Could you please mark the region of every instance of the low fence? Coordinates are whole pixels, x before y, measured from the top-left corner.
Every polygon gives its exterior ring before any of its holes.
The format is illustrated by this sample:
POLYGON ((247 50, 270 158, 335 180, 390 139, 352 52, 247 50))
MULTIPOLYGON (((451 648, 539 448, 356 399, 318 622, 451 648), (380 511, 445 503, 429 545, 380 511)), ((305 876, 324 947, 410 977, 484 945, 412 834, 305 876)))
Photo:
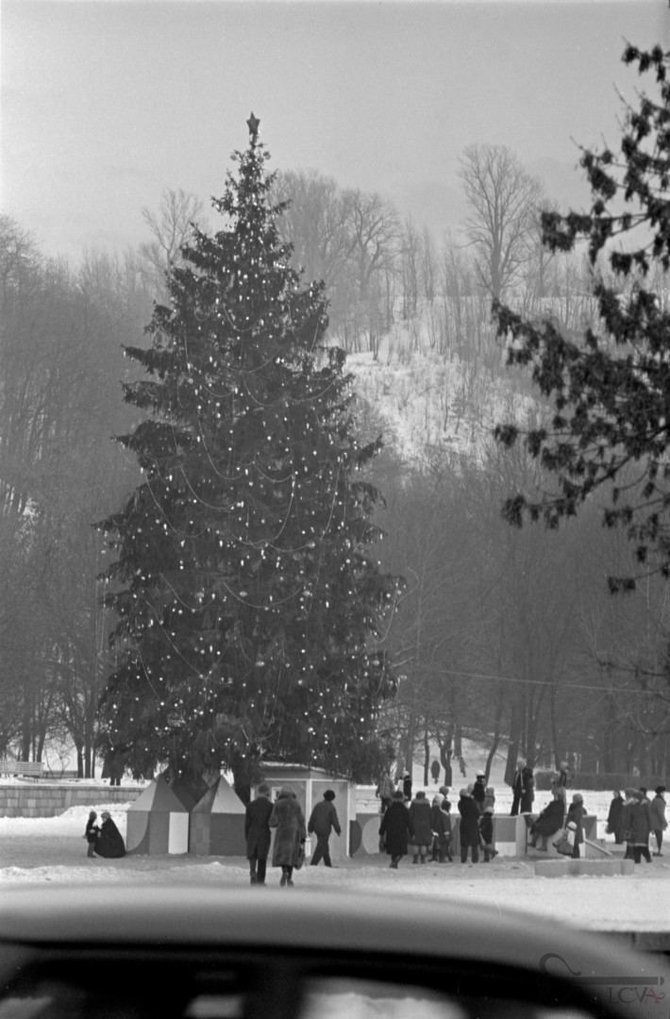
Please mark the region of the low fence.
POLYGON ((134 801, 146 789, 146 784, 132 784, 117 786, 106 786, 88 783, 84 780, 69 783, 27 780, 24 782, 0 782, 0 817, 56 817, 72 806, 86 805, 95 808, 97 804, 113 804, 134 801))
MULTIPOLYGON (((599 791, 600 790, 618 790, 622 791, 628 788, 644 788, 651 792, 661 785, 670 787, 670 779, 662 776, 634 776, 624 773, 603 773, 575 772, 570 774, 569 787, 574 789, 599 791)), ((549 790, 557 772, 553 771, 536 770, 535 775, 535 784, 537 790, 549 790)))

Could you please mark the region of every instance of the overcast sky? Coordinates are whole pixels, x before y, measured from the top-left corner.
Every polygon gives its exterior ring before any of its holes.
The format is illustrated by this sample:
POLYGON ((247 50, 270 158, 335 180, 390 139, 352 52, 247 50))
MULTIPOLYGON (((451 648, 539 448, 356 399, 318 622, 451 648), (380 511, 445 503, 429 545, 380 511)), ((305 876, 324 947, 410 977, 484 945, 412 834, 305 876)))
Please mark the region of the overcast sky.
POLYGON ((458 156, 473 141, 508 145, 532 170, 544 173, 549 192, 562 199, 581 186, 577 145, 616 140, 621 106, 615 89, 631 94, 636 77, 620 60, 625 38, 642 46, 659 42, 670 48, 670 16, 666 0, 520 0, 336 2, 197 0, 2 0, 0 28, 2 45, 2 210, 32 232, 44 252, 77 258, 83 249, 121 249, 147 238, 141 208, 157 208, 165 188, 182 188, 206 201, 221 191, 231 152, 247 144, 246 120, 252 110, 261 120, 260 134, 277 169, 315 169, 344 186, 377 191, 393 200, 401 211, 442 231, 458 214, 458 156))

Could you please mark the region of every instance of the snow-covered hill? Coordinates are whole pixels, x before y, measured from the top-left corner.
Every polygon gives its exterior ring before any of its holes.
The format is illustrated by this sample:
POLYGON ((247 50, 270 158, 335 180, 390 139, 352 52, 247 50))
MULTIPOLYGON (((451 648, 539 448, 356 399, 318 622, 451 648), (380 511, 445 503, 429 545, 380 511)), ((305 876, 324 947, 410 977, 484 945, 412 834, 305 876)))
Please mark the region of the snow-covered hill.
POLYGON ((354 375, 357 394, 369 405, 381 425, 385 445, 393 449, 404 462, 419 470, 439 458, 482 457, 492 441, 492 428, 503 420, 519 420, 533 410, 533 401, 515 388, 511 373, 507 375, 501 357, 497 372, 484 366, 481 359, 465 360, 453 351, 441 352, 431 346, 429 324, 423 319, 411 330, 396 326, 374 352, 348 354, 346 367, 354 375))

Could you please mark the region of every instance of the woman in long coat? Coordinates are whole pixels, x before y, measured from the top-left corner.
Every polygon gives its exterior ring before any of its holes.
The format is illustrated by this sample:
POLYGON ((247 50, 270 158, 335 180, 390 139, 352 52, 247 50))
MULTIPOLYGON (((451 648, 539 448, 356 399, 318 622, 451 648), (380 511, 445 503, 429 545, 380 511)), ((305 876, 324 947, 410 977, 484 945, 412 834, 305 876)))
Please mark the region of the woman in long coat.
POLYGON ((274 805, 269 821, 269 826, 276 829, 272 862, 274 867, 281 867, 282 873, 280 886, 293 886, 292 876, 294 867, 300 866, 304 857, 304 844, 307 835, 304 815, 293 791, 286 788, 282 788, 274 805))
POLYGON ((539 848, 543 851, 548 851, 547 839, 563 827, 565 818, 565 805, 563 797, 563 790, 555 789, 553 799, 540 813, 530 828, 530 845, 535 849, 539 837, 541 841, 539 848))
POLYGON ((384 839, 386 853, 391 856, 391 868, 397 869, 400 859, 407 854, 409 838, 412 834, 412 825, 409 810, 405 804, 403 790, 397 790, 393 795, 391 803, 382 817, 379 833, 380 837, 384 839))
POLYGON ((583 819, 586 813, 583 802, 583 798, 580 793, 575 793, 567 813, 566 820, 566 827, 569 825, 574 825, 574 840, 572 858, 580 858, 580 847, 584 841, 584 836, 583 819))
POLYGON ((619 790, 615 790, 609 808, 607 820, 607 832, 614 835, 616 844, 620 844, 624 841, 623 824, 623 816, 624 800, 619 790))
POLYGON ((460 823, 459 830, 461 862, 465 863, 467 859, 468 848, 470 848, 472 863, 477 863, 479 859, 479 843, 480 839, 479 826, 480 813, 474 800, 468 789, 462 789, 459 796, 458 808, 460 815, 460 823))
POLYGON ((442 801, 440 796, 435 796, 432 801, 430 817, 432 837, 431 850, 431 862, 443 863, 447 858, 451 859, 450 849, 451 831, 451 822, 448 812, 442 809, 442 801))
POLYGON ((640 863, 643 857, 647 862, 651 862, 649 846, 649 840, 652 829, 651 809, 649 801, 645 800, 639 790, 627 789, 623 815, 623 821, 627 846, 626 857, 633 858, 635 863, 640 863))
POLYGON ((665 786, 658 786, 655 790, 655 795, 651 802, 651 806, 650 810, 651 814, 652 829, 654 833, 657 844, 657 850, 654 855, 658 856, 662 856, 663 833, 668 826, 666 818, 666 802, 664 796, 666 790, 665 786))
POLYGON ((96 855, 108 858, 119 858, 124 856, 126 851, 123 838, 108 811, 103 811, 101 815, 102 822, 99 834, 95 843, 94 848, 96 855))
POLYGON ((427 853, 432 844, 433 832, 431 821, 431 808, 426 798, 425 791, 419 790, 409 808, 410 819, 412 828, 412 839, 413 863, 417 864, 420 858, 422 865, 426 863, 427 853))
POLYGON ((535 782, 532 768, 527 764, 522 770, 522 789, 519 809, 520 813, 531 813, 533 808, 535 782))

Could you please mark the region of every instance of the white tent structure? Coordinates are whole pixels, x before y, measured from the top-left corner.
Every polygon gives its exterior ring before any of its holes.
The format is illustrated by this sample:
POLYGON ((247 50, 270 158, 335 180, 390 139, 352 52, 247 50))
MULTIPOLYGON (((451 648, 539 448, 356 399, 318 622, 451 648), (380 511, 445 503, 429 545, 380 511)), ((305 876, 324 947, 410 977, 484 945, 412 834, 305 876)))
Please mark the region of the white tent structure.
POLYGON ((130 806, 127 813, 127 829, 126 844, 128 853, 151 855, 184 854, 188 852, 189 823, 189 814, 187 809, 162 776, 158 776, 130 806))

